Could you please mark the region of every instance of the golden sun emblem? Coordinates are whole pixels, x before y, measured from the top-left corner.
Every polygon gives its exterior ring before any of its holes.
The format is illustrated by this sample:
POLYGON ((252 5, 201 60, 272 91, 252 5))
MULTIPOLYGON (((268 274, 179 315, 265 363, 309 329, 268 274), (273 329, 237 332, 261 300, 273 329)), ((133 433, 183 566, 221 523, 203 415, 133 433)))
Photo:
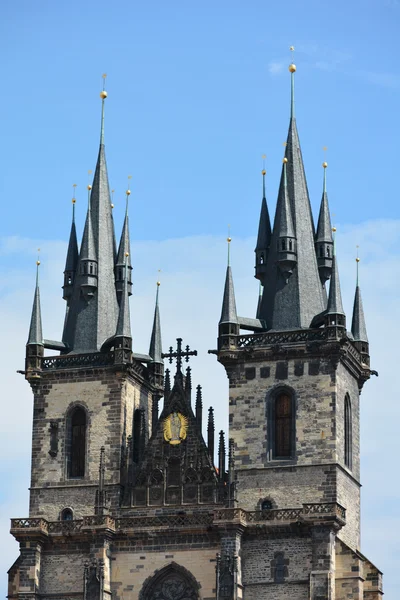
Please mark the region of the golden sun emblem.
POLYGON ((172 445, 177 445, 186 439, 187 434, 188 422, 188 418, 178 412, 174 412, 164 419, 163 427, 164 433, 164 439, 172 445))

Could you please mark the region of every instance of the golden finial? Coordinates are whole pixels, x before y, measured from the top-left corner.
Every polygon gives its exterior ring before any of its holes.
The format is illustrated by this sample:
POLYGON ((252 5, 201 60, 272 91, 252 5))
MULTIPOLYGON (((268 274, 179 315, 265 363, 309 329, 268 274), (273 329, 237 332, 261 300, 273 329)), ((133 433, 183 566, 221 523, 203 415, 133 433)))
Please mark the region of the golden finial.
POLYGON ((228 226, 228 234, 227 241, 229 245, 232 240, 231 236, 230 235, 230 223, 228 226))
POLYGON ((288 160, 286 157, 284 157, 282 162, 285 164, 289 161, 288 160))
POLYGON ((113 199, 115 190, 113 188, 111 191, 112 198, 111 196, 111 206, 112 210, 114 208, 114 204, 113 199))
POLYGON ((100 93, 100 97, 103 101, 106 97, 107 99, 107 92, 105 90, 105 81, 107 76, 108 75, 104 73, 102 76, 103 80, 103 88, 101 92, 100 93))
POLYGON ((132 178, 132 176, 130 175, 128 175, 128 188, 126 192, 127 195, 129 196, 131 194, 130 187, 130 181, 132 178))
POLYGON ((266 174, 265 163, 266 155, 264 154, 263 153, 262 158, 263 162, 262 175, 265 176, 266 174))
POLYGON ((129 252, 125 252, 125 257, 129 257, 129 252))
POLYGON ((89 191, 92 189, 92 186, 89 184, 88 183, 87 188, 89 191))
MULTIPOLYGON (((157 282, 157 286, 158 288, 161 284, 160 280, 158 278, 157 282)), ((161 269, 158 269, 158 273, 161 273, 161 269)))
POLYGON ((360 261, 360 259, 358 255, 359 254, 358 249, 359 249, 359 245, 356 246, 357 250, 356 261, 358 264, 360 261))
POLYGON ((72 203, 75 204, 76 202, 75 191, 77 186, 78 185, 74 183, 73 185, 74 191, 73 189, 73 194, 72 203))
POLYGON ((36 265, 39 266, 41 264, 39 258, 40 248, 37 249, 38 255, 38 259, 37 257, 36 265))
POLYGON ((334 233, 338 230, 337 229, 334 225, 332 228, 332 232, 334 233))
MULTIPOLYGON (((92 189, 92 185, 90 183, 87 185, 87 189, 90 191, 92 189)), ((92 170, 88 170, 88 180, 90 180, 90 175, 92 174, 92 170)))
MULTIPOLYGON (((296 71, 296 66, 292 61, 290 65, 289 66, 289 70, 292 74, 293 73, 296 71)), ((294 46, 290 46, 290 52, 293 53, 294 51, 294 46)))
MULTIPOLYGON (((325 170, 328 166, 328 164, 325 160, 322 164, 322 165, 325 170)), ((324 146, 323 148, 323 152, 326 153, 328 148, 326 147, 328 146, 324 146)))

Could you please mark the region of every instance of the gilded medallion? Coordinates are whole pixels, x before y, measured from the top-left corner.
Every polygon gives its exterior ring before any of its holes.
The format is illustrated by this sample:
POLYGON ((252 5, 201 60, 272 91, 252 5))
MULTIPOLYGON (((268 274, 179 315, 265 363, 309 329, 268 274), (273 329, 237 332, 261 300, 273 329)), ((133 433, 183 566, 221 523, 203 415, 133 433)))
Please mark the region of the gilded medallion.
POLYGON ((164 419, 163 430, 164 428, 164 439, 172 445, 177 445, 186 439, 187 434, 188 422, 188 418, 178 412, 174 412, 164 419))

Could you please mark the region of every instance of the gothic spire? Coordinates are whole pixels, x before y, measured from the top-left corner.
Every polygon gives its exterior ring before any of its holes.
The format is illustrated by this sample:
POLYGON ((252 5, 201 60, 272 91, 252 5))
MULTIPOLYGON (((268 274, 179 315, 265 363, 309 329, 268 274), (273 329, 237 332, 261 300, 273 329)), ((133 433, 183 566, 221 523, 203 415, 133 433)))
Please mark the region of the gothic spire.
POLYGON ((261 306, 260 319, 266 322, 267 328, 277 330, 308 328, 314 316, 322 312, 325 307, 325 299, 319 277, 314 244, 314 227, 294 110, 294 81, 295 65, 291 64, 289 68, 291 75, 291 114, 285 156, 287 160, 286 166, 282 171, 274 224, 268 256, 264 282, 263 300, 261 306), (278 243, 280 239, 280 224, 282 213, 287 214, 287 202, 289 203, 296 249, 296 262, 289 277, 280 269, 276 269, 279 258, 278 243), (285 168, 286 169, 287 189, 285 193, 285 168))
POLYGON ((64 273, 63 298, 68 302, 72 295, 74 282, 79 258, 79 254, 77 240, 75 221, 75 205, 76 201, 75 194, 75 183, 74 186, 74 195, 72 201, 73 210, 72 211, 72 222, 68 246, 67 255, 64 273))
POLYGON ((327 280, 330 276, 332 271, 332 261, 333 247, 332 228, 329 209, 326 182, 326 175, 328 163, 324 161, 323 166, 324 170, 323 185, 323 190, 320 207, 317 229, 315 240, 315 246, 318 266, 321 283, 324 285, 327 280))
POLYGON ((121 296, 124 282, 125 270, 125 258, 127 254, 129 255, 127 272, 128 276, 128 291, 129 295, 132 295, 132 289, 131 272, 132 270, 130 254, 130 245, 129 226, 128 207, 129 197, 131 193, 130 189, 127 189, 126 194, 126 205, 125 216, 120 241, 116 261, 115 273, 116 287, 118 299, 119 303, 121 300, 121 296))
POLYGON ((197 426, 200 432, 202 431, 202 413, 203 409, 202 394, 202 389, 200 385, 198 385, 196 389, 196 401, 195 406, 196 416, 196 420, 197 426))
POLYGON ((87 231, 84 235, 78 266, 78 275, 75 281, 68 312, 64 327, 63 340, 70 352, 81 353, 99 351, 103 343, 114 335, 116 330, 118 317, 118 306, 114 281, 114 235, 111 204, 104 144, 104 106, 107 93, 104 88, 100 95, 102 102, 100 144, 97 162, 90 199, 90 215, 87 219, 87 231), (93 273, 84 273, 86 246, 98 261, 92 267, 93 273), (93 276, 91 284, 95 281, 96 285, 92 295, 82 294, 81 289, 89 275, 93 276), (89 227, 93 231, 90 235, 89 227))
POLYGON ((210 456, 214 465, 214 442, 215 434, 214 413, 214 409, 210 406, 208 415, 207 436, 207 444, 210 456))
POLYGON ((41 316, 40 292, 39 287, 39 268, 40 262, 38 258, 36 265, 36 281, 34 297, 32 309, 30 325, 28 338, 27 345, 43 345, 42 321, 41 316))
POLYGON ((266 170, 263 167, 262 174, 262 185, 263 193, 262 200, 259 223, 257 242, 255 250, 256 258, 255 273, 255 277, 263 281, 265 273, 266 263, 269 248, 271 240, 271 224, 266 200, 265 183, 266 170))
MULTIPOLYGON (((333 246, 332 273, 330 282, 327 308, 326 315, 327 320, 326 325, 336 325, 345 326, 345 315, 342 302, 340 284, 336 254, 336 244, 334 239, 333 246)), ((334 226, 333 230, 335 233, 336 229, 334 226)))
POLYGON ((221 430, 219 434, 218 460, 219 470, 219 477, 221 481, 223 481, 225 477, 225 466, 226 454, 225 439, 225 435, 223 430, 221 430))
POLYGON ((159 305, 159 291, 160 283, 161 282, 157 281, 157 286, 155 308, 153 324, 149 352, 149 354, 152 360, 152 363, 156 363, 163 364, 163 360, 161 356, 162 351, 161 330, 160 320, 159 305))
POLYGON ((227 267, 225 283, 221 316, 219 323, 220 325, 228 323, 236 324, 238 323, 234 290, 232 273, 230 265, 230 248, 231 238, 229 237, 227 238, 228 246, 228 263, 227 267))
POLYGON ((359 284, 359 262, 360 260, 357 255, 356 261, 357 263, 357 271, 356 286, 353 309, 352 321, 351 330, 354 340, 354 341, 368 343, 368 339, 365 321, 361 292, 359 284))
POLYGON ((128 264, 128 256, 126 256, 124 285, 121 298, 119 312, 115 337, 123 338, 132 339, 131 330, 130 318, 129 299, 127 278, 128 264))

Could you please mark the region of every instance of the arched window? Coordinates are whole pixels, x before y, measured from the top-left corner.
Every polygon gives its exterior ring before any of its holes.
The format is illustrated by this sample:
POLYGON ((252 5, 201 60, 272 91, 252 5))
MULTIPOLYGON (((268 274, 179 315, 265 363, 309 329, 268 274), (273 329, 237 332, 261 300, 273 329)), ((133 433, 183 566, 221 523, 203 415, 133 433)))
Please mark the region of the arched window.
POLYGON ((170 600, 174 599, 199 600, 199 591, 200 586, 191 573, 184 568, 175 563, 171 563, 157 572, 146 580, 139 595, 139 600, 152 600, 156 598, 160 600, 170 600))
POLYGON ((80 407, 76 407, 73 411, 70 417, 69 453, 67 454, 68 458, 68 476, 71 478, 80 478, 84 477, 85 473, 86 443, 86 414, 84 409, 80 407))
POLYGON ((346 467, 352 470, 352 421, 351 404, 349 396, 346 394, 345 398, 344 407, 344 459, 346 467))
POLYGON ((274 406, 274 427, 275 439, 274 458, 289 458, 293 455, 292 440, 292 422, 293 418, 292 399, 286 391, 276 396, 274 406))
POLYGON ((73 519, 73 513, 71 509, 70 508, 66 508, 62 510, 61 515, 61 521, 72 521, 73 519))

